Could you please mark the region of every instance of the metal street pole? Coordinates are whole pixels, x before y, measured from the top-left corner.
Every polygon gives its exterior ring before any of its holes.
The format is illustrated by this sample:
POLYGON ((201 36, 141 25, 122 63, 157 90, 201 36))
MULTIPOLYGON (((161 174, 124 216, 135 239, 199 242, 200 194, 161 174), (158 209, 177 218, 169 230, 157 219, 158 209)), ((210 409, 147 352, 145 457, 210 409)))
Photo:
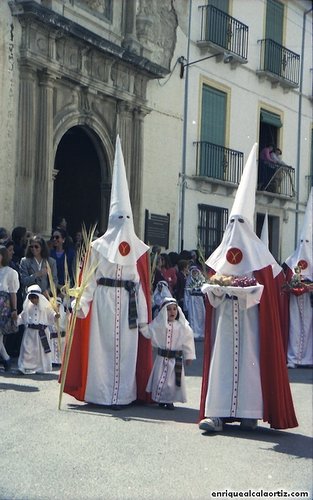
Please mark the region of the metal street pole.
POLYGON ((302 41, 301 52, 300 75, 299 96, 298 117, 297 140, 297 152, 296 175, 296 203, 295 226, 295 249, 298 242, 299 208, 299 200, 300 178, 300 164, 301 142, 302 108, 302 100, 303 82, 304 60, 305 37, 305 33, 306 17, 313 9, 311 8, 303 13, 302 41))
POLYGON ((180 175, 180 199, 179 208, 180 212, 179 223, 179 228, 178 249, 179 247, 181 252, 184 248, 184 230, 185 208, 185 193, 186 187, 185 183, 186 165, 186 151, 187 129, 188 105, 188 91, 189 75, 188 66, 190 51, 190 42, 191 22, 192 4, 192 0, 189 0, 189 13, 188 32, 187 53, 187 57, 186 59, 187 63, 185 76, 184 97, 183 124, 183 134, 182 157, 182 167, 180 175))

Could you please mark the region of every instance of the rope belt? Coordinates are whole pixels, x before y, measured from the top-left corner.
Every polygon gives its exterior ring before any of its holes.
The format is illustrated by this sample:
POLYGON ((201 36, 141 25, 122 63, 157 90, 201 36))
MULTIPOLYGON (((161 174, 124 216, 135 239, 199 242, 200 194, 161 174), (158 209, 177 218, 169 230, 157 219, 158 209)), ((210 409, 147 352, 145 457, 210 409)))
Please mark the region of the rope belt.
POLYGON ((128 320, 130 330, 137 328, 137 320, 138 318, 136 302, 136 286, 134 282, 130 280, 116 280, 108 278, 102 277, 97 280, 98 285, 120 288, 124 288, 129 294, 128 320))
MULTIPOLYGON (((50 331, 50 339, 57 339, 58 337, 58 333, 56 331, 52 331, 51 333, 50 331)), ((65 337, 66 333, 65 331, 60 331, 60 337, 63 337, 61 338, 65 337)))
POLYGON ((158 348, 158 355, 168 358, 175 358, 175 382, 176 386, 181 387, 182 361, 183 351, 181 350, 173 351, 175 350, 164 349, 158 348))
POLYGON ((237 296, 233 296, 226 294, 225 297, 227 299, 234 300, 238 300, 238 297, 237 296))
POLYGON ((47 337, 45 330, 45 329, 47 326, 48 325, 38 324, 28 324, 28 327, 32 329, 38 330, 39 335, 41 343, 45 353, 50 353, 51 351, 47 337))

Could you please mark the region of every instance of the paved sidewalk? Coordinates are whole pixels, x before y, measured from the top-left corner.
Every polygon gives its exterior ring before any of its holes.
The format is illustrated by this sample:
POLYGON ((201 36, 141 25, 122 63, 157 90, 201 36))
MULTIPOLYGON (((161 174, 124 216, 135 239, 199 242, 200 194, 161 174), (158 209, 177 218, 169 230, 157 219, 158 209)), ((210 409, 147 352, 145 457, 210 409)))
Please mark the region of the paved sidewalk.
POLYGON ((310 490, 310 497, 296 496, 301 498, 312 498, 312 369, 289 370, 299 427, 285 431, 270 430, 268 425, 261 422, 259 427, 255 432, 241 431, 238 424, 227 425, 221 434, 207 435, 199 430, 197 424, 201 382, 202 350, 203 346, 200 341, 197 345, 198 360, 187 370, 187 386, 188 402, 171 411, 154 406, 133 406, 119 412, 114 412, 103 407, 81 403, 64 394, 61 412, 58 408, 58 371, 45 375, 22 376, 16 371, 6 374, 0 370, 1 446, 0 471, 0 499, 37 500, 137 499, 166 500, 205 499, 216 498, 213 491, 256 491, 262 489, 266 492, 282 491, 291 492, 310 490))

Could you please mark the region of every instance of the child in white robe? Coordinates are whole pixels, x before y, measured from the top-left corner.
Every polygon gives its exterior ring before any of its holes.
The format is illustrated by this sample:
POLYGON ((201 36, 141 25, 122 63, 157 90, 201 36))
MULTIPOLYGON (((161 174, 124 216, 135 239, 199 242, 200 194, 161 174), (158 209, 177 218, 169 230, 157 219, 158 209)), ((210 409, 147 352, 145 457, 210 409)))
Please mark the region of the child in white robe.
POLYGON ((153 294, 152 301, 152 316, 154 319, 157 315, 165 298, 169 297, 173 297, 169 289, 169 285, 166 281, 160 280, 157 284, 153 294))
POLYGON ((194 338, 197 340, 204 340, 205 322, 205 307, 204 296, 200 289, 205 282, 205 278, 199 269, 195 266, 191 266, 189 270, 189 274, 186 282, 184 298, 184 308, 188 314, 188 320, 194 333, 194 338))
POLYGON ((62 358, 64 350, 65 344, 65 337, 67 325, 67 313, 65 307, 66 307, 61 297, 57 297, 57 303, 59 314, 58 324, 54 324, 54 326, 50 327, 50 344, 52 360, 52 365, 60 365, 62 362, 62 358), (60 340, 58 337, 58 330, 59 330, 60 340), (61 346, 61 352, 59 351, 61 346))
POLYGON ((192 360, 196 358, 195 353, 195 346, 193 333, 181 309, 174 298, 166 298, 163 302, 160 311, 156 317, 149 325, 140 328, 141 333, 147 338, 152 339, 152 345, 157 348, 157 354, 147 386, 146 391, 152 393, 152 399, 162 407, 169 409, 174 409, 174 402, 179 402, 184 403, 187 401, 183 359, 187 365, 191 364, 192 360))
POLYGON ((48 326, 54 325, 55 319, 59 316, 53 309, 49 301, 42 295, 39 285, 33 285, 28 288, 28 293, 23 305, 23 310, 18 318, 18 325, 24 324, 26 328, 23 335, 18 363, 18 368, 23 374, 46 373, 52 371, 52 361, 50 343, 50 334, 48 326))

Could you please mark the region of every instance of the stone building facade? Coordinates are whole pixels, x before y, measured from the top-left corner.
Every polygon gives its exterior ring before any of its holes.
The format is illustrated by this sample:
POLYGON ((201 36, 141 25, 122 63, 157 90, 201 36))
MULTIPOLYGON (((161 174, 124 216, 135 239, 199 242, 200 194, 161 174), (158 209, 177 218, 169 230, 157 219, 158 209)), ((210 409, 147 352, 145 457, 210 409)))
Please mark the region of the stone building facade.
POLYGON ((169 1, 159 2, 127 0, 16 0, 1 2, 0 10, 2 46, 1 114, 4 118, 2 125, 1 172, 6 181, 1 188, 1 200, 2 224, 7 226, 24 225, 36 232, 48 235, 54 222, 60 217, 65 217, 69 222, 72 230, 78 230, 84 220, 88 224, 97 220, 101 232, 106 228, 116 133, 120 134, 125 159, 136 226, 140 226, 142 182, 143 122, 149 111, 146 93, 148 81, 164 77, 168 72, 175 42, 177 21, 169 1), (165 8, 167 24, 159 37, 154 36, 165 8), (82 160, 81 156, 88 147, 93 153, 82 160))

